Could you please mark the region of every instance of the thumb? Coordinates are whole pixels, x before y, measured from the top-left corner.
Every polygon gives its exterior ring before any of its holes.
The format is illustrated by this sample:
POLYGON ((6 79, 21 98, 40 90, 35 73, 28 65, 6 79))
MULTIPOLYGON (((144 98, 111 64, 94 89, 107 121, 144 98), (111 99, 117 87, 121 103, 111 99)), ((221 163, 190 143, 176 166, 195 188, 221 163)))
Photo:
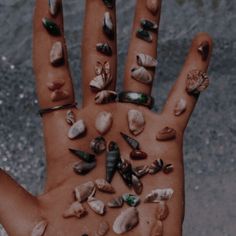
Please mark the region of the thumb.
POLYGON ((4 171, 0 170, 0 222, 6 230, 9 235, 30 235, 33 225, 40 219, 39 206, 38 208, 37 198, 33 196, 29 193, 23 188, 19 185, 8 175, 4 171))

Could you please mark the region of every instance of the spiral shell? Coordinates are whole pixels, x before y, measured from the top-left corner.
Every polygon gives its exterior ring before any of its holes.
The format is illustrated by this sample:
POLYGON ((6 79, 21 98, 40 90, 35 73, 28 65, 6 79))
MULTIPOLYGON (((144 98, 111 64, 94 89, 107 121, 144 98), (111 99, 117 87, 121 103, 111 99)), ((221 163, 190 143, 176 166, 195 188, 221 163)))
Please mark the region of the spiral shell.
POLYGON ((149 55, 141 53, 139 53, 138 55, 137 53, 137 57, 136 55, 138 65, 145 67, 156 67, 158 63, 156 59, 149 55))
POLYGON ((132 68, 131 73, 132 78, 142 83, 147 84, 151 84, 153 80, 153 78, 150 72, 148 71, 143 67, 140 67, 136 68, 132 68))

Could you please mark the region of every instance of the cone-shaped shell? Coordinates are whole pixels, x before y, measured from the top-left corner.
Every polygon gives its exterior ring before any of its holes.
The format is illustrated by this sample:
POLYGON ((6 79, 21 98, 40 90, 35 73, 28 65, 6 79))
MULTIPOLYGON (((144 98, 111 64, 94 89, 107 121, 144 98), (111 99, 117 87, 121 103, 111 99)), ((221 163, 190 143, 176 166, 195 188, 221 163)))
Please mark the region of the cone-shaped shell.
POLYGON ((110 184, 111 182, 113 177, 116 171, 118 163, 120 162, 120 151, 118 146, 117 143, 113 142, 110 142, 109 147, 109 149, 107 153, 106 160, 106 179, 110 184))
POLYGON ((127 160, 123 159, 123 161, 122 159, 120 163, 119 161, 118 168, 119 172, 122 178, 127 186, 130 187, 132 186, 132 167, 131 163, 127 160))
POLYGON ((153 77, 150 72, 145 69, 145 68, 141 66, 142 67, 134 68, 131 70, 131 74, 132 78, 142 83, 147 84, 151 84, 153 80, 153 77))
POLYGON ((113 229, 115 233, 120 235, 121 234, 125 233, 131 230, 138 224, 139 220, 139 216, 138 212, 136 208, 131 207, 129 208, 128 208, 122 212, 121 213, 116 219, 113 225, 113 229))
POLYGON ((78 157, 82 160, 89 163, 92 162, 96 161, 96 159, 95 155, 82 151, 78 149, 74 150, 76 149, 69 149, 71 153, 72 153, 78 157))
POLYGON ((35 225, 31 233, 31 236, 43 236, 46 230, 48 223, 44 220, 41 221, 35 225))
POLYGON ((95 185, 92 181, 88 181, 90 182, 87 182, 76 187, 75 188, 74 190, 76 199, 80 202, 81 202, 85 201, 88 197, 94 193, 95 189, 95 185))
POLYGON ((137 61, 138 65, 145 67, 156 67, 158 63, 156 59, 149 55, 141 53, 137 54, 137 61))
POLYGON ((137 150, 141 147, 140 146, 139 142, 126 134, 125 134, 121 132, 120 133, 121 135, 128 145, 133 149, 137 150))

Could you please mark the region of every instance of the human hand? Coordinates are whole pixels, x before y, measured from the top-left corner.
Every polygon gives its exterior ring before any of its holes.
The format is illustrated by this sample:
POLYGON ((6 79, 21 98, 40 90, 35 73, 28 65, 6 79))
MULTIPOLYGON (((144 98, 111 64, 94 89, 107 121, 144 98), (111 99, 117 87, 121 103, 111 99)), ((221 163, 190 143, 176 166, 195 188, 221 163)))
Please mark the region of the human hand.
MULTIPOLYGON (((100 135, 95 127, 95 120, 100 111, 106 111, 112 114, 113 122, 111 127, 104 136, 107 142, 114 141, 119 145, 122 158, 131 162, 132 166, 150 165, 156 160, 160 158, 167 164, 173 164, 174 170, 168 175, 160 171, 154 175, 148 174, 140 179, 143 184, 143 189, 140 195, 141 203, 136 207, 139 214, 139 223, 124 235, 159 235, 170 236, 182 234, 182 223, 184 215, 184 177, 182 148, 184 131, 197 100, 197 96, 186 92, 186 84, 187 76, 192 70, 207 71, 209 63, 212 45, 210 37, 206 34, 201 33, 194 40, 182 70, 161 113, 156 114, 145 107, 129 103, 112 103, 97 105, 94 101, 95 94, 89 86, 91 80, 95 77, 94 67, 98 61, 102 63, 106 61, 110 62, 112 82, 105 89, 115 90, 117 53, 115 40, 109 40, 102 30, 102 22, 105 12, 109 11, 115 26, 115 8, 109 9, 99 0, 88 0, 86 4, 86 11, 82 51, 83 105, 81 109, 72 108, 55 111, 42 115, 47 165, 47 176, 44 193, 36 197, 31 195, 19 186, 5 173, 1 172, 0 202, 0 220, 10 236, 32 235, 32 231, 39 222, 44 221, 47 226, 43 235, 51 236, 70 235, 94 235, 101 221, 109 222, 110 229, 106 235, 118 235, 113 232, 113 224, 120 212, 128 208, 127 203, 120 209, 106 208, 105 216, 99 216, 91 210, 87 203, 82 203, 88 213, 79 219, 75 217, 67 218, 63 217, 64 212, 75 200, 74 191, 75 187, 92 180, 105 177, 106 169, 106 151, 96 157, 97 161, 95 168, 85 175, 76 175, 73 170, 75 164, 79 162, 78 158, 68 148, 78 149, 91 153, 90 144, 91 140, 100 135), (144 203, 144 197, 156 188, 172 188, 174 192, 170 200, 164 201, 168 207, 169 213, 166 219, 161 221, 156 218, 159 203, 144 203), (68 110, 72 110, 77 120, 83 119, 88 129, 83 136, 73 139, 68 139, 68 132, 70 128, 65 119, 68 110), (146 120, 143 132, 136 136, 131 134, 128 126, 127 115, 130 108, 140 111, 146 120), (120 131, 138 140, 140 144, 140 149, 149 156, 143 160, 131 160, 129 156, 131 149, 121 136, 120 131), (162 141, 156 139, 158 132, 167 126, 173 128, 176 132, 176 137, 170 140, 162 141), (113 52, 112 56, 107 56, 97 52, 95 45, 100 42, 109 42, 113 52), (186 102, 186 110, 177 116, 174 111, 177 103, 182 97, 186 102), (206 41, 209 46, 209 52, 200 53, 199 48, 206 41), (156 226, 164 230, 162 234, 152 234, 156 226)), ((61 8, 55 17, 50 16, 47 0, 37 0, 36 4, 34 24, 34 67, 36 75, 37 89, 40 107, 45 108, 74 103, 74 96, 63 35, 63 18, 61 8), (50 64, 49 56, 53 43, 58 41, 62 42, 64 50, 64 63, 60 63, 55 67, 50 64), (45 17, 49 18, 56 22, 61 31, 61 36, 51 36, 42 25, 41 19, 45 17)), ((146 42, 136 37, 136 31, 140 26, 140 22, 142 18, 151 20, 159 24, 161 3, 158 1, 158 10, 156 14, 152 14, 146 7, 146 1, 138 0, 129 50, 126 63, 124 79, 124 91, 141 92, 150 95, 152 84, 143 84, 131 78, 131 68, 138 67, 136 58, 137 54, 143 53, 156 58, 157 38, 157 33, 151 32, 153 38, 152 43, 146 42)), ((116 194, 108 194, 97 191, 95 197, 106 203, 115 196, 119 196, 125 193, 135 193, 133 189, 126 186, 120 175, 116 173, 111 183, 115 190, 116 194)), ((153 78, 154 69, 147 69, 153 78)))

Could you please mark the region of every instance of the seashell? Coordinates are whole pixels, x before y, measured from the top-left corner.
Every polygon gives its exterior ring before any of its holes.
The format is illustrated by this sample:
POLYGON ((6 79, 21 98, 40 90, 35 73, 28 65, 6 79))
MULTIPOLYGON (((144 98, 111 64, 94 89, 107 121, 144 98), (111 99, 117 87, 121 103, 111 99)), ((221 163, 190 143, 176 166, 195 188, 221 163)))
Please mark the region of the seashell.
POLYGON ((123 194, 122 197, 124 201, 125 202, 130 206, 134 207, 137 206, 140 202, 140 198, 137 196, 132 194, 126 193, 127 194, 123 194))
POLYGON ((90 162, 89 163, 87 162, 82 161, 78 163, 73 167, 75 168, 73 168, 75 173, 81 175, 85 175, 95 168, 96 166, 96 161, 90 162))
POLYGON ((91 209, 96 213, 100 215, 104 215, 105 213, 105 204, 102 202, 104 201, 102 201, 90 196, 91 197, 89 197, 87 202, 91 209))
POLYGON ((91 149, 95 154, 99 154, 106 150, 106 141, 104 137, 100 136, 99 136, 95 138, 91 141, 90 146, 91 149))
POLYGON ((176 138, 176 130, 172 128, 168 127, 166 127, 164 128, 157 133, 156 138, 159 141, 164 141, 171 140, 176 138))
POLYGON ((99 133, 103 135, 109 131, 112 125, 113 120, 112 115, 110 112, 103 111, 99 113, 98 114, 96 118, 95 125, 95 126, 96 129, 99 133))
POLYGON ((149 31, 153 31, 157 32, 158 28, 158 25, 154 22, 150 20, 145 19, 141 19, 141 25, 143 29, 149 31))
POLYGON ((130 187, 132 186, 132 167, 130 162, 126 160, 121 160, 121 162, 119 162, 118 166, 118 170, 122 178, 127 186, 130 187))
POLYGON ((105 12, 104 16, 103 25, 103 31, 108 38, 112 40, 113 38, 114 40, 114 27, 113 25, 111 16, 109 12, 105 12))
POLYGON ((147 165, 143 165, 141 166, 133 167, 133 168, 132 170, 135 175, 139 178, 143 177, 144 176, 149 173, 149 166, 147 165))
POLYGON ((103 0, 104 4, 110 9, 112 9, 114 5, 114 0, 103 0))
POLYGON ((54 43, 51 49, 50 54, 50 62, 53 66, 58 67, 56 66, 60 66, 64 64, 64 55, 62 43, 59 41, 58 41, 54 43))
POLYGON ((112 50, 109 44, 107 43, 99 43, 95 45, 97 46, 96 47, 97 51, 107 56, 112 56, 112 50))
POLYGON ((95 74, 97 75, 101 75, 103 71, 103 64, 99 61, 97 61, 95 67, 95 74))
POLYGON ((145 30, 140 28, 140 29, 137 30, 136 35, 138 38, 150 43, 151 43, 153 39, 151 35, 148 31, 145 30))
POLYGON ((132 185, 134 190, 136 194, 140 195, 141 194, 143 189, 143 185, 139 178, 135 175, 132 175, 132 185))
POLYGON ((150 174, 152 175, 157 173, 162 170, 162 169, 164 165, 164 163, 162 159, 158 159, 156 160, 150 165, 149 170, 149 174, 150 174))
POLYGON ((160 203, 158 202, 163 201, 171 199, 172 196, 174 192, 173 189, 169 188, 165 188, 167 189, 156 189, 152 191, 151 192, 151 193, 146 196, 144 200, 145 203, 160 203))
POLYGON ((62 87, 64 86, 65 82, 65 80, 61 79, 57 79, 57 80, 47 83, 47 86, 49 90, 53 91, 58 90, 62 87))
POLYGON ((124 202, 122 197, 120 196, 115 198, 114 198, 107 203, 107 206, 111 208, 121 208, 122 207, 124 202))
POLYGON ((149 72, 143 67, 139 67, 137 68, 132 68, 131 71, 131 75, 133 79, 137 80, 137 81, 145 84, 149 84, 152 83, 153 79, 153 78, 150 72, 149 72))
POLYGON ((35 225, 31 233, 31 236, 43 236, 45 232, 48 225, 48 224, 49 223, 44 220, 41 221, 35 225))
POLYGON ((98 189, 99 190, 106 193, 115 193, 115 190, 111 184, 109 183, 104 179, 97 179, 96 178, 95 183, 98 189))
POLYGON ((114 222, 113 227, 113 231, 117 234, 122 234, 127 232, 134 228, 138 223, 139 221, 139 214, 137 209, 132 207, 130 207, 120 213, 120 215, 118 216, 114 222))
POLYGON ((128 121, 129 129, 132 134, 136 136, 143 132, 145 124, 145 120, 142 112, 134 109, 130 109, 128 112, 128 121))
POLYGON ((163 236, 163 222, 159 220, 155 222, 153 227, 151 231, 151 236, 163 236))
POLYGON ((201 56, 203 61, 206 61, 208 59, 210 48, 210 46, 208 41, 204 41, 199 45, 198 49, 198 53, 199 52, 201 56))
POLYGON ((185 112, 187 107, 187 104, 186 99, 185 101, 182 97, 176 104, 174 110, 174 112, 175 116, 179 116, 185 112))
POLYGON ((53 91, 51 95, 51 99, 54 103, 55 102, 67 99, 69 98, 69 93, 67 91, 63 90, 62 90, 56 89, 58 90, 53 91))
POLYGON ((156 15, 159 9, 159 5, 158 0, 146 0, 146 6, 149 11, 154 15, 156 15))
POLYGON ((115 101, 117 97, 117 93, 114 91, 108 90, 104 90, 99 92, 98 92, 95 97, 95 103, 98 104, 105 104, 113 102, 115 102, 115 101))
POLYGON ((95 236, 103 236, 107 235, 108 232, 110 228, 109 223, 106 221, 101 221, 99 224, 99 226, 96 233, 95 232, 95 236))
POLYGON ((111 73, 111 67, 109 62, 107 60, 104 64, 103 68, 105 75, 109 75, 110 77, 111 73))
POLYGON ((137 53, 137 57, 136 55, 138 65, 145 67, 156 67, 158 63, 156 59, 149 55, 141 53, 139 53, 138 55, 137 53))
POLYGON ((70 128, 68 132, 68 136, 70 139, 74 139, 82 135, 86 132, 86 127, 85 122, 81 119, 77 121, 70 127, 70 128))
POLYGON ((120 133, 123 138, 132 149, 137 150, 140 148, 140 145, 138 141, 127 135, 121 132, 120 133))
POLYGON ((52 20, 45 17, 42 19, 42 23, 44 27, 48 32, 50 35, 55 36, 59 36, 61 35, 61 31, 58 25, 52 20))
POLYGON ((72 203, 70 207, 63 213, 63 217, 66 218, 75 217, 80 218, 86 215, 87 213, 86 209, 82 206, 82 204, 77 201, 73 203, 72 203))
POLYGON ((95 155, 88 153, 82 151, 78 149, 74 150, 76 149, 69 149, 71 152, 82 160, 89 163, 92 162, 96 161, 96 159, 95 155))
POLYGON ((60 9, 60 0, 49 0, 49 11, 52 16, 56 16, 58 13, 60 9))
POLYGON ((169 209, 166 203, 167 202, 162 201, 158 204, 157 205, 156 212, 155 216, 156 214, 156 219, 161 220, 159 221, 164 221, 167 217, 169 214, 169 209))
POLYGON ((201 92, 205 90, 209 85, 209 80, 207 74, 201 71, 197 70, 193 70, 189 72, 187 76, 186 89, 187 93, 188 93, 191 95, 197 95, 201 92))
POLYGON ((92 91, 97 92, 102 90, 108 86, 111 82, 112 80, 112 76, 110 75, 108 76, 104 74, 102 74, 97 76, 92 80, 90 82, 90 87, 92 91))
POLYGON ((92 181, 88 181, 90 182, 87 182, 76 187, 75 188, 74 190, 76 199, 79 201, 77 202, 82 202, 86 200, 87 200, 88 197, 94 193, 95 189, 95 185, 92 181))
POLYGON ((167 174, 171 173, 174 169, 174 168, 173 164, 168 164, 164 166, 163 171, 166 175, 167 174))
POLYGON ((130 157, 131 159, 136 160, 142 160, 147 158, 147 154, 144 152, 140 150, 133 150, 132 152, 131 150, 130 157))
POLYGON ((106 182, 107 180, 110 184, 111 182, 113 177, 116 171, 118 163, 120 162, 120 151, 117 143, 116 143, 112 141, 109 145, 107 154, 106 159, 106 182))
POLYGON ((73 111, 72 110, 68 110, 66 114, 66 121, 69 125, 73 125, 76 121, 75 115, 73 111))

